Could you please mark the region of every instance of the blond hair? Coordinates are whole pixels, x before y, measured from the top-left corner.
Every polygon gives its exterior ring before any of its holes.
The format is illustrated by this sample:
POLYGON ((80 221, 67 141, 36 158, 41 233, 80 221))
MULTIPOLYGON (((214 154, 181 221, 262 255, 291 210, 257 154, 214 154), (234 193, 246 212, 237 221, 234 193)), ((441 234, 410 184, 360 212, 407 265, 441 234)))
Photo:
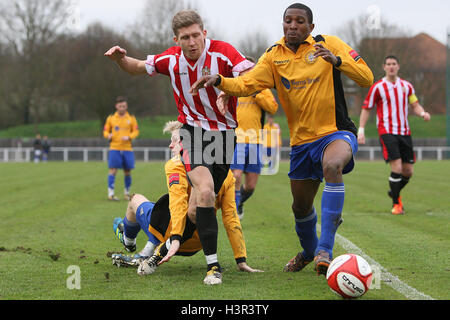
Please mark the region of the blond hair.
POLYGON ((176 130, 178 130, 184 125, 178 121, 170 121, 166 123, 163 129, 163 133, 172 133, 176 130))
POLYGON ((203 23, 202 19, 198 13, 193 10, 182 10, 175 14, 172 21, 172 29, 175 36, 178 36, 178 32, 180 28, 188 27, 194 24, 198 24, 200 27, 202 31, 203 29, 203 23))

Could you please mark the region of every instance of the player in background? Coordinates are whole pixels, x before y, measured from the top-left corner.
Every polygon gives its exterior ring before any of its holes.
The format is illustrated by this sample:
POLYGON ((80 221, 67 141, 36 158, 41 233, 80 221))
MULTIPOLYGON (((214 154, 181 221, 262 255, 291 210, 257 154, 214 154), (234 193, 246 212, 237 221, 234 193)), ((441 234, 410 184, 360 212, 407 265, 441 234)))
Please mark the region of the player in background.
POLYGON ((263 166, 268 165, 269 169, 272 164, 271 158, 276 156, 282 146, 281 130, 279 124, 274 122, 273 115, 267 115, 267 123, 264 125, 263 130, 264 135, 263 140, 264 148, 263 155, 268 158, 268 163, 264 163, 263 166))
POLYGON ((365 144, 365 126, 369 118, 371 109, 376 108, 377 112, 377 127, 384 160, 390 165, 389 188, 388 195, 392 198, 393 204, 391 214, 398 215, 404 214, 404 209, 400 194, 401 191, 409 181, 413 173, 413 165, 415 162, 411 132, 408 121, 408 107, 411 106, 412 111, 426 121, 430 121, 430 115, 420 104, 415 94, 415 90, 412 84, 398 76, 400 66, 398 58, 392 54, 384 58, 383 68, 386 75, 371 87, 363 104, 360 116, 358 134, 358 144, 365 144))
POLYGON ((33 142, 34 156, 34 163, 39 163, 41 158, 42 152, 42 143, 41 136, 38 132, 38 135, 37 133, 33 142))
POLYGON ((203 77, 193 84, 191 90, 193 94, 202 92, 205 87, 214 86, 231 96, 247 96, 267 88, 275 88, 287 118, 290 134, 290 170, 289 175, 293 200, 292 208, 295 218, 295 229, 303 249, 285 265, 284 271, 298 271, 314 260, 315 269, 318 273, 325 275, 332 258, 335 236, 337 230, 342 221, 341 217, 344 203, 345 193, 343 174, 350 172, 354 166, 354 155, 357 151, 356 127, 348 116, 341 78, 341 72, 361 86, 367 87, 373 84, 373 74, 362 58, 349 46, 336 36, 318 35, 314 37, 310 34, 314 28, 312 10, 299 2, 288 7, 283 14, 284 37, 266 51, 252 70, 246 74, 234 79, 217 74, 203 77), (321 236, 318 240, 316 229, 317 215, 313 203, 322 179, 325 178, 321 207, 321 236))
POLYGON ((214 207, 216 195, 219 191, 228 173, 233 154, 235 143, 234 129, 236 125, 236 97, 229 98, 228 111, 224 114, 220 113, 216 104, 217 98, 220 92, 214 88, 209 88, 200 95, 192 96, 189 92, 191 84, 203 75, 219 72, 231 77, 236 76, 254 65, 228 43, 207 38, 207 32, 204 28, 202 18, 193 10, 184 10, 179 12, 173 17, 172 24, 176 46, 170 48, 160 54, 148 55, 147 60, 138 60, 127 56, 125 49, 115 46, 106 52, 105 56, 116 62, 121 69, 131 74, 146 74, 153 76, 160 74, 168 76, 171 82, 176 105, 179 112, 178 121, 184 124, 180 134, 183 140, 183 160, 189 179, 196 190, 197 203, 196 210, 197 228, 209 270, 213 270, 220 277, 221 270, 217 255, 217 246, 218 226, 214 207), (212 143, 218 144, 214 157, 205 157, 205 149, 212 143), (212 135, 215 140, 210 143, 212 135))
POLYGON ((115 201, 119 200, 115 195, 115 180, 118 169, 123 169, 124 173, 124 198, 129 201, 130 193, 130 189, 132 182, 131 170, 135 168, 135 162, 134 153, 132 147, 132 142, 139 134, 139 130, 137 121, 134 115, 130 115, 127 110, 128 108, 127 98, 122 96, 117 97, 115 107, 117 112, 107 117, 103 131, 103 136, 109 141, 110 147, 108 159, 108 165, 109 169, 108 176, 108 199, 115 201))
POLYGON ((49 140, 47 135, 44 135, 42 141, 42 158, 43 162, 47 162, 48 160, 49 153, 51 148, 51 144, 49 140))
MULTIPOLYGON (((239 218, 242 219, 244 214, 243 206, 244 202, 250 198, 254 192, 262 167, 262 154, 263 150, 262 137, 262 126, 264 125, 266 113, 273 114, 277 111, 278 105, 270 89, 265 89, 258 93, 247 97, 242 97, 238 98, 237 115, 238 126, 235 130, 237 142, 232 163, 230 167, 236 180, 236 195, 235 199, 239 218), (245 183, 242 183, 242 177, 243 173, 245 177, 245 183)), ((254 64, 255 60, 251 57, 245 57, 254 64)))

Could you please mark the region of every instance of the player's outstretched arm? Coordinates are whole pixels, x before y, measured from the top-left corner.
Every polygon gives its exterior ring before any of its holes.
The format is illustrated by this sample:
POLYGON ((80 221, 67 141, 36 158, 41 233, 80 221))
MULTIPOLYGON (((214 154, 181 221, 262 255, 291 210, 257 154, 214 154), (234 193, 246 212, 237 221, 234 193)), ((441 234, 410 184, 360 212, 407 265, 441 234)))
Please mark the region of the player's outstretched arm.
POLYGON ((145 74, 146 72, 145 61, 132 58, 127 56, 127 51, 119 46, 114 46, 104 53, 104 55, 113 61, 117 63, 122 70, 132 75, 145 74))

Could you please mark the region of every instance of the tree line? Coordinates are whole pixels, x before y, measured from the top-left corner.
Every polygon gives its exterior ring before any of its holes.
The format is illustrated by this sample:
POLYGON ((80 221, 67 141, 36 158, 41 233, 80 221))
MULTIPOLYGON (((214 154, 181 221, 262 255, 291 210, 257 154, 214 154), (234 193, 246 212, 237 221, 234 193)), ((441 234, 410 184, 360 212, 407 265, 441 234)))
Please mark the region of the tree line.
MULTIPOLYGON (((171 25, 171 19, 177 11, 188 8, 197 9, 191 4, 176 0, 148 0, 140 15, 127 31, 119 32, 98 22, 90 25, 82 32, 74 32, 70 28, 72 0, 8 0, 0 3, 0 104, 0 129, 25 124, 34 124, 36 133, 40 122, 88 120, 98 119, 100 127, 108 115, 114 112, 114 101, 117 96, 124 95, 128 97, 131 112, 141 117, 157 115, 173 115, 177 113, 170 84, 167 77, 156 77, 148 80, 144 77, 133 77, 119 70, 117 66, 103 56, 104 52, 115 44, 127 49, 129 55, 143 60, 150 53, 159 53, 173 45, 171 25)), ((232 44, 243 53, 258 58, 276 39, 268 40, 264 32, 260 31, 246 36, 252 41, 242 41, 232 44)), ((355 30, 354 23, 364 23, 360 17, 337 31, 357 48, 368 34, 355 34, 350 31, 355 30)), ((369 65, 374 64, 378 70, 380 54, 372 49, 368 52, 361 52, 369 65)), ((214 32, 208 24, 208 18, 204 15, 206 27, 213 38, 220 39, 220 35, 214 32)), ((360 95, 367 93, 359 88, 360 95)), ((388 26, 391 34, 393 26, 388 26)))

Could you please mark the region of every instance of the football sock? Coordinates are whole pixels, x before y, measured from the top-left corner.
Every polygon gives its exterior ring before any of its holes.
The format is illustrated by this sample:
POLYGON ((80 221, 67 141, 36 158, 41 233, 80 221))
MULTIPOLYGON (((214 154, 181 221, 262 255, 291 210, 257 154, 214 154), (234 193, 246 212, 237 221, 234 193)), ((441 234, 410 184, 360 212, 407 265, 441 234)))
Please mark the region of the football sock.
POLYGON ((152 255, 155 249, 155 244, 150 241, 148 241, 145 246, 139 253, 141 256, 145 256, 147 257, 152 255))
POLYGON ((314 206, 312 212, 307 216, 303 218, 298 219, 297 217, 295 220, 295 229, 300 241, 301 246, 304 250, 302 253, 303 257, 308 260, 313 260, 315 252, 318 244, 318 240, 316 228, 317 220, 317 214, 314 206))
POLYGON ((408 184, 410 177, 406 177, 402 175, 401 177, 401 181, 400 190, 404 188, 406 185, 407 184, 408 184))
POLYGON ((402 182, 402 178, 401 174, 393 172, 391 172, 389 179, 389 183, 392 195, 392 199, 394 204, 398 204, 398 196, 399 198, 402 182))
POLYGON ((243 203, 254 193, 254 189, 249 191, 245 190, 243 185, 242 187, 241 185, 240 193, 241 191, 241 198, 240 203, 243 203))
POLYGON ((138 222, 130 222, 126 217, 123 219, 124 229, 124 236, 129 239, 131 240, 133 239, 135 240, 141 228, 138 222))
POLYGON ((241 191, 239 190, 235 190, 235 199, 236 205, 237 207, 240 203, 241 195, 241 191))
POLYGON ((197 229, 204 253, 209 271, 213 266, 217 266, 220 268, 217 257, 217 249, 218 227, 217 220, 214 207, 197 207, 196 212, 196 223, 197 229))
POLYGON ((115 179, 115 175, 109 174, 108 177, 108 188, 109 196, 114 195, 114 189, 115 179))
POLYGON ((124 178, 124 184, 126 193, 128 194, 129 192, 130 186, 131 188, 132 179, 131 175, 125 175, 124 178))
POLYGON ((331 260, 334 244, 336 231, 342 221, 341 217, 345 198, 345 187, 343 183, 326 183, 322 194, 321 211, 321 233, 318 246, 315 254, 317 254, 319 250, 324 250, 329 253, 331 260))

